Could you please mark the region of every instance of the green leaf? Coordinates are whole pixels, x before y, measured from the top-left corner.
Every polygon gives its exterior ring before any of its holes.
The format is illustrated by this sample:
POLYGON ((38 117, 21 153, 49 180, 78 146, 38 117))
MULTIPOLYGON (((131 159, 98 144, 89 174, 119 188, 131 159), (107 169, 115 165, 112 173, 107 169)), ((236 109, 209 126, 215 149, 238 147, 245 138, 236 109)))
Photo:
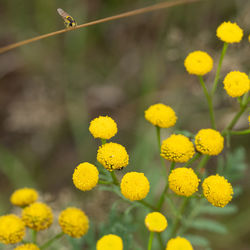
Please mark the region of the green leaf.
POLYGON ((208 239, 202 236, 190 234, 186 235, 183 235, 183 237, 184 237, 190 241, 192 245, 203 247, 209 247, 210 243, 208 239))
POLYGON ((204 214, 219 215, 227 215, 232 214, 237 212, 238 210, 237 206, 232 204, 229 204, 222 208, 216 207, 213 206, 209 204, 210 205, 204 205, 200 206, 199 211, 200 214, 204 214))
POLYGON ((227 232, 227 228, 222 224, 213 220, 208 219, 198 218, 199 219, 195 219, 189 227, 198 230, 203 230, 212 232, 222 234, 226 234, 227 232))

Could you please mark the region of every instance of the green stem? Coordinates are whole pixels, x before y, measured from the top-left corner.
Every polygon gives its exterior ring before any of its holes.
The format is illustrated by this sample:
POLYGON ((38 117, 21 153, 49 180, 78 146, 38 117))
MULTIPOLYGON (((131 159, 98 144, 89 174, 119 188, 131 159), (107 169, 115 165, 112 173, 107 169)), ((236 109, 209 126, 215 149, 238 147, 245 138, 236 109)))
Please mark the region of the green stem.
POLYGON ((101 138, 102 145, 106 144, 106 139, 103 139, 101 138))
MULTIPOLYGON (((166 184, 164 189, 162 193, 158 202, 157 208, 159 211, 162 207, 164 200, 165 195, 167 192, 169 187, 168 178, 166 178, 166 184)), ((169 174, 171 173, 175 166, 175 162, 172 162, 170 168, 169 174)))
POLYGON ((36 231, 32 229, 32 241, 35 245, 37 241, 37 231, 36 231))
MULTIPOLYGON (((157 126, 155 126, 156 128, 157 141, 158 145, 159 152, 161 155, 161 135, 160 137, 161 128, 157 126)), ((160 155, 162 165, 164 170, 165 170, 165 165, 164 160, 160 155)))
POLYGON ((175 237, 180 225, 180 222, 186 207, 188 205, 189 197, 185 197, 185 198, 180 208, 178 215, 175 220, 173 226, 170 236, 170 238, 171 238, 175 237))
POLYGON ((40 247, 41 250, 45 249, 50 246, 53 242, 62 237, 64 234, 63 232, 62 232, 58 234, 49 240, 40 247))
POLYGON ((237 131, 229 131, 230 134, 237 135, 243 135, 250 134, 250 129, 245 129, 247 130, 237 131))
POLYGON ((202 154, 198 152, 199 153, 196 153, 194 157, 187 162, 183 167, 188 167, 189 166, 195 161, 200 158, 202 154))
POLYGON ((115 171, 110 171, 110 174, 112 178, 114 184, 118 186, 119 186, 119 182, 114 172, 115 171))
POLYGON ((216 129, 215 120, 213 106, 212 102, 212 98, 209 94, 205 84, 202 76, 199 76, 199 79, 203 89, 204 93, 206 97, 209 108, 209 111, 211 123, 213 129, 216 129))
POLYGON ((152 249, 152 245, 154 234, 154 232, 150 232, 148 243, 148 248, 146 249, 151 250, 152 249))
POLYGON ((157 208, 156 208, 150 204, 143 200, 138 200, 137 202, 148 208, 153 211, 157 211, 157 208))
POLYGON ((212 89, 211 96, 212 97, 213 97, 217 88, 218 82, 220 77, 220 73, 223 59, 225 55, 228 45, 228 43, 224 43, 220 57, 219 62, 216 73, 212 89))
POLYGON ((101 180, 98 180, 98 184, 108 185, 112 185, 114 183, 110 182, 101 180))
POLYGON ((176 216, 178 216, 178 213, 175 205, 170 197, 166 197, 166 200, 169 205, 169 206, 171 209, 172 213, 176 216))
POLYGON ((210 157, 209 155, 204 155, 200 162, 199 163, 196 169, 196 173, 197 171, 199 173, 201 169, 205 166, 208 161, 210 157))

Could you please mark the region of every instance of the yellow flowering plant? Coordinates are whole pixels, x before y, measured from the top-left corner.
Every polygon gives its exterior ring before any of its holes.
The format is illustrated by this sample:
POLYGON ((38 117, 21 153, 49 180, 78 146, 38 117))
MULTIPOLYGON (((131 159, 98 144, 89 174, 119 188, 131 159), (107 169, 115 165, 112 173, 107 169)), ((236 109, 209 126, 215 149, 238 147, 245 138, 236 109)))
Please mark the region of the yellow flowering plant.
MULTIPOLYGON (((207 52, 198 50, 189 53, 183 63, 188 73, 197 77, 203 90, 208 106, 208 112, 211 123, 195 132, 181 131, 176 129, 177 115, 173 108, 163 103, 157 103, 145 108, 144 116, 146 121, 155 127, 158 160, 163 165, 159 167, 153 161, 150 171, 131 164, 130 160, 135 158, 136 154, 127 150, 127 146, 110 140, 118 133, 117 121, 107 115, 97 117, 90 121, 89 132, 97 141, 96 157, 89 162, 82 158, 82 163, 75 165, 69 178, 72 182, 72 189, 84 195, 89 194, 88 199, 93 199, 95 192, 100 190, 111 191, 119 197, 112 205, 106 223, 95 227, 94 223, 95 211, 89 216, 80 208, 69 206, 58 213, 53 213, 53 204, 49 205, 39 201, 39 195, 35 189, 23 188, 14 191, 10 198, 10 202, 21 210, 20 217, 14 214, 7 214, 0 216, 0 243, 7 245, 15 244, 15 250, 37 250, 49 249, 55 241, 65 236, 75 243, 77 239, 85 240, 84 245, 99 250, 112 250, 135 249, 148 249, 173 250, 178 249, 193 250, 197 243, 197 238, 189 234, 192 229, 205 230, 221 233, 226 231, 225 227, 219 223, 205 216, 206 212, 213 214, 229 209, 235 193, 233 173, 235 167, 224 169, 224 165, 219 160, 221 155, 226 156, 225 147, 230 147, 230 136, 235 135, 250 135, 249 123, 246 130, 234 130, 235 125, 243 113, 247 110, 250 100, 248 95, 250 83, 248 75, 239 71, 229 72, 222 81, 220 74, 223 60, 229 44, 241 42, 243 31, 236 23, 225 22, 217 28, 216 35, 224 43, 211 90, 207 86, 203 77, 211 72, 214 66, 214 60, 207 52), (239 110, 224 129, 216 123, 215 111, 213 103, 218 84, 224 85, 225 92, 230 97, 238 97, 239 110), (37 236, 40 232, 49 230, 56 222, 58 231, 43 242, 37 236), (142 243, 137 243, 133 236, 137 229, 137 225, 141 226, 142 243), (210 158, 218 159, 218 165, 211 169, 207 167, 210 158), (154 181, 154 173, 163 171, 154 181), (31 231, 32 236, 25 234, 27 230, 31 231), (158 187, 157 183, 165 185, 158 187), (92 236, 87 238, 88 232, 92 236)), ((113 203, 108 198, 105 203, 113 203)), ((102 206, 103 213, 108 213, 102 206)), ((150 146, 150 151, 155 145, 150 146)))

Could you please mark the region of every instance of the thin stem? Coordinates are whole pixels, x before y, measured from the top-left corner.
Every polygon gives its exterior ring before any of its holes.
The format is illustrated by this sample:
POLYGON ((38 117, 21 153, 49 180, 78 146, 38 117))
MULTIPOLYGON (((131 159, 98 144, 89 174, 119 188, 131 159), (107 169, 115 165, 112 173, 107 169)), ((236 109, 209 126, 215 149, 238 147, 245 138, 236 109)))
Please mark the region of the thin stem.
POLYGON ((41 250, 45 249, 50 246, 53 242, 62 237, 64 234, 63 232, 62 232, 58 234, 49 240, 40 247, 41 250))
POLYGON ((137 202, 150 209, 150 210, 157 211, 157 208, 156 208, 150 204, 143 200, 138 200, 137 202))
POLYGON ((154 234, 154 232, 150 232, 148 243, 148 248, 146 249, 151 250, 152 249, 152 245, 154 234))
POLYGON ((229 131, 228 133, 232 134, 233 135, 243 135, 250 134, 250 129, 245 129, 247 130, 237 131, 229 131))
POLYGON ((110 171, 110 174, 112 178, 114 184, 119 186, 119 182, 114 172, 115 171, 110 171))
POLYGON ((21 46, 37 41, 43 39, 50 37, 67 32, 75 30, 89 26, 92 26, 97 24, 106 22, 119 19, 146 13, 166 8, 183 4, 186 4, 199 1, 201 0, 176 0, 170 2, 168 1, 160 3, 146 7, 126 12, 116 15, 109 17, 104 18, 93 21, 79 25, 73 28, 64 29, 53 32, 38 36, 22 41, 5 46, 0 48, 0 54, 21 46))
POLYGON ((200 154, 199 152, 195 154, 193 158, 188 161, 184 166, 184 167, 188 167, 189 166, 195 161, 201 157, 201 152, 200 154))
POLYGON ((208 161, 210 157, 209 155, 204 155, 200 162, 199 163, 196 169, 196 173, 197 171, 199 173, 201 169, 205 166, 208 161))
POLYGON ((173 226, 172 231, 170 235, 170 239, 171 238, 175 237, 180 225, 180 222, 186 207, 188 205, 189 197, 185 197, 185 198, 180 208, 178 215, 175 220, 173 226))
POLYGON ((100 180, 98 180, 98 184, 108 185, 112 185, 114 183, 112 182, 100 180))
POLYGON ((226 53, 227 47, 228 47, 228 43, 224 43, 220 57, 219 62, 216 73, 212 89, 211 96, 212 97, 213 97, 217 88, 218 82, 220 77, 220 73, 223 59, 226 53))
MULTIPOLYGON (((161 155, 161 138, 160 131, 161 133, 161 128, 157 126, 154 127, 156 127, 156 131, 158 146, 159 152, 161 155)), ((160 155, 162 165, 164 170, 165 170, 165 165, 164 160, 160 155)))
POLYGON ((214 114, 213 106, 212 102, 212 98, 209 94, 205 84, 202 76, 199 76, 199 79, 203 89, 205 95, 208 103, 209 109, 210 118, 212 127, 214 129, 216 129, 214 114))
MULTIPOLYGON (((164 200, 165 195, 167 192, 169 187, 168 178, 166 178, 166 184, 164 189, 162 193, 158 202, 157 208, 159 211, 162 207, 164 200)), ((175 166, 175 162, 172 162, 170 168, 169 174, 171 173, 175 166)))
POLYGON ((35 245, 37 241, 37 231, 36 231, 32 229, 32 241, 35 245))

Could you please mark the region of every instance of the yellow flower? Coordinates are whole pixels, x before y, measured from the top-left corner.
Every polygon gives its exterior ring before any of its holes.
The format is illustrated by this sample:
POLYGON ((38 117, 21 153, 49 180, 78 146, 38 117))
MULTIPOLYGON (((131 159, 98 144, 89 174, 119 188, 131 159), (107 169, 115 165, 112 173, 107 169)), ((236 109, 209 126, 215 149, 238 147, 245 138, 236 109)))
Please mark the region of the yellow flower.
POLYGON ((107 116, 99 116, 99 117, 92 120, 90 124, 89 129, 90 133, 92 134, 94 138, 109 139, 113 137, 117 132, 117 125, 115 121, 111 118, 107 116))
POLYGON ((178 236, 178 237, 170 239, 167 244, 166 249, 167 250, 193 250, 193 248, 190 242, 186 239, 178 236))
POLYGON ((132 201, 144 199, 147 195, 150 189, 150 184, 148 180, 144 175, 143 173, 134 172, 130 172, 126 174, 122 178, 120 186, 121 188, 121 193, 128 199, 132 201))
POLYGON ((213 60, 209 54, 205 52, 201 51, 193 51, 195 52, 191 52, 186 58, 184 62, 184 65, 186 69, 189 74, 193 74, 195 75, 202 76, 208 73, 212 70, 213 66, 213 60))
POLYGON ((161 156, 167 160, 174 162, 178 162, 182 163, 187 161, 192 158, 195 152, 193 144, 189 139, 189 138, 183 135, 179 134, 178 135, 174 134, 162 142, 161 149, 161 156))
POLYGON ((32 243, 26 243, 28 244, 24 244, 19 246, 14 249, 15 250, 40 250, 40 248, 36 245, 32 243))
POLYGON ((76 187, 77 188, 83 191, 87 191, 92 189, 97 185, 99 177, 99 173, 96 167, 89 163, 85 162, 80 164, 75 168, 73 175, 73 182, 76 187))
POLYGON ((32 203, 32 204, 26 207, 22 210, 22 219, 27 227, 28 227, 34 230, 38 231, 46 229, 52 224, 53 220, 53 216, 51 208, 45 204, 44 203, 36 202, 37 203, 32 203))
POLYGON ((59 216, 59 223, 64 233, 74 238, 79 238, 86 234, 89 228, 89 222, 88 218, 85 213, 81 210, 77 208, 71 207, 69 207, 61 212, 59 216))
POLYGON ((233 71, 229 73, 228 73, 224 79, 223 84, 224 82, 224 88, 229 96, 234 97, 239 97, 248 92, 250 87, 250 82, 248 77, 245 73, 237 71, 233 71))
POLYGON ((123 250, 123 243, 122 239, 118 236, 113 234, 109 234, 104 236, 97 241, 96 249, 99 250, 123 250))
POLYGON ((250 34, 248 37, 248 41, 250 42, 250 34))
POLYGON ((216 155, 220 154, 223 149, 224 145, 224 139, 218 131, 211 129, 201 129, 197 134, 195 137, 195 142, 196 148, 200 153, 208 155, 216 155))
POLYGON ((170 174, 168 178, 169 184, 169 188, 178 195, 189 197, 190 196, 198 190, 199 183, 200 181, 194 171, 190 168, 181 167, 181 168, 174 169, 170 174))
POLYGON ((147 214, 147 215, 145 219, 145 224, 149 231, 154 232, 162 232, 167 228, 168 224, 166 219, 164 215, 158 212, 154 212, 147 214))
POLYGON ((249 127, 250 125, 250 113, 248 117, 249 127))
POLYGON ((122 145, 115 143, 109 142, 111 143, 107 143, 99 147, 97 154, 97 159, 107 170, 112 171, 117 169, 121 169, 127 166, 129 161, 129 156, 126 150, 122 145))
POLYGON ((26 206, 34 202, 38 199, 38 194, 36 190, 31 188, 21 188, 23 189, 18 189, 14 191, 10 198, 11 203, 14 205, 19 206, 21 207, 26 206))
POLYGON ((225 206, 231 201, 233 193, 233 189, 231 184, 222 176, 219 176, 217 173, 216 175, 212 175, 206 178, 202 183, 203 193, 207 200, 213 205, 217 207, 223 207, 225 206))
POLYGON ((0 242, 4 244, 14 244, 19 242, 22 241, 22 240, 25 235, 25 226, 23 222, 20 218, 13 214, 9 214, 9 215, 0 216, 0 242))
POLYGON ((243 30, 235 23, 231 23, 230 21, 228 22, 224 22, 217 28, 216 33, 217 37, 224 42, 229 43, 238 43, 242 40, 243 34, 243 30))
POLYGON ((175 113, 173 109, 170 107, 160 103, 153 105, 151 105, 145 112, 145 119, 154 125, 163 128, 168 128, 174 126, 176 122, 177 118, 175 113))

